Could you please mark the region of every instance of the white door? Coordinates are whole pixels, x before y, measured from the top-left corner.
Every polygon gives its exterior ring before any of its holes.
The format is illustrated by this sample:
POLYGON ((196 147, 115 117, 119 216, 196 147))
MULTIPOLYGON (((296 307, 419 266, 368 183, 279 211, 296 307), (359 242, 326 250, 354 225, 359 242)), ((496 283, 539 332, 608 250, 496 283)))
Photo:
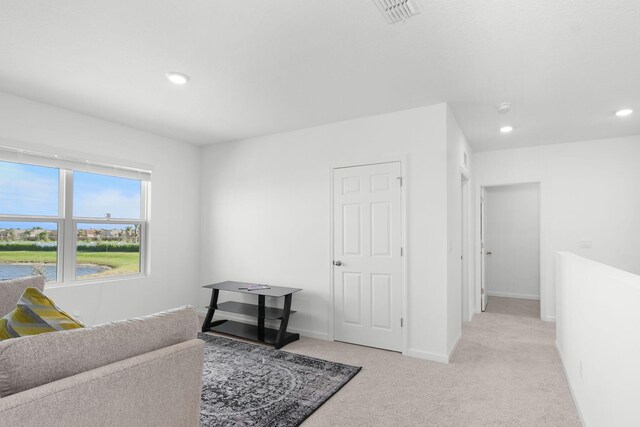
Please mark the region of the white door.
POLYGON ((401 311, 402 304, 401 215, 401 167, 399 162, 334 169, 334 182, 334 331, 336 340, 396 351, 402 351, 401 311))
POLYGON ((487 260, 486 237, 486 189, 483 187, 481 191, 480 221, 481 261, 481 310, 483 313, 486 309, 488 301, 488 297, 486 279, 487 260))

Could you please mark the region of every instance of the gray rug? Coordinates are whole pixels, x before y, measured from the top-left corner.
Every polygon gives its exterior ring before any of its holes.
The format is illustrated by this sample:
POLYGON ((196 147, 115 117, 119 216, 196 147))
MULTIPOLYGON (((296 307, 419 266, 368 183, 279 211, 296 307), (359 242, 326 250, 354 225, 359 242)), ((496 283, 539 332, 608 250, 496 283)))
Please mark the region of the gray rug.
POLYGON ((206 342, 200 426, 204 426, 283 427, 298 426, 310 415, 359 372, 361 368, 308 357, 266 347, 200 333, 198 337, 206 342))

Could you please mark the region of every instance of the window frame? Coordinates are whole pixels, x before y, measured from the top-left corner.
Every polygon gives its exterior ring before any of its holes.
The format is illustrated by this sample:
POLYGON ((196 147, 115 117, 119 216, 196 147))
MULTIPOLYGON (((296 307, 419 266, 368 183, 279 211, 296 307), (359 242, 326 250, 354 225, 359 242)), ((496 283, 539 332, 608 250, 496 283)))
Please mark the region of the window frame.
MULTIPOLYGON (((70 169, 61 167, 47 166, 58 170, 58 216, 36 215, 0 214, 0 221, 25 222, 48 222, 57 224, 56 280, 47 282, 56 286, 114 281, 148 276, 148 240, 147 236, 148 224, 148 207, 149 181, 140 179, 140 219, 73 217, 74 191, 74 169, 70 169), (108 277, 80 279, 76 278, 77 256, 77 225, 86 223, 95 224, 109 224, 140 225, 139 272, 108 277)), ((28 162, 17 162, 0 158, 0 162, 17 163, 32 166, 40 166, 40 165, 28 162)), ((101 175, 118 177, 118 175, 97 172, 101 175)))

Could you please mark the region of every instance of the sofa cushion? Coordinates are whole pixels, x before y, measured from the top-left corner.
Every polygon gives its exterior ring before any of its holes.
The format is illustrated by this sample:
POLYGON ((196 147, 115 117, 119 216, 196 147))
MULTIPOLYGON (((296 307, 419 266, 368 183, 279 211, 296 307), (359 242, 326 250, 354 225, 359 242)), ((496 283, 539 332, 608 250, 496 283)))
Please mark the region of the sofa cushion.
POLYGON ((197 315, 194 307, 181 307, 141 318, 137 318, 109 323, 92 327, 31 336, 0 341, 0 397, 6 396, 129 358, 193 339, 197 337, 198 323, 197 315))
POLYGON ((27 287, 34 287, 41 291, 44 291, 45 279, 43 276, 33 276, 24 278, 5 280, 0 281, 0 317, 2 317, 14 310, 19 299, 27 287))
POLYGON ((57 331, 82 328, 83 324, 56 306, 53 301, 36 288, 28 287, 23 293, 18 302, 15 310, 0 319, 0 340, 57 331))

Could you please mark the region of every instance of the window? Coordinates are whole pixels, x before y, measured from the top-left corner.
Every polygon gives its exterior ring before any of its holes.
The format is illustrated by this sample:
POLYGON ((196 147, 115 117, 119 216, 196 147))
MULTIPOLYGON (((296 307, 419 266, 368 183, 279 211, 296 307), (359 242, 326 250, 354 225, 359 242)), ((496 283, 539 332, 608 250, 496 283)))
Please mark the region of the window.
POLYGON ((85 171, 62 167, 51 167, 20 163, 0 161, 0 280, 39 274, 44 275, 47 282, 65 282, 84 281, 134 275, 145 273, 146 196, 148 187, 148 180, 85 171))

